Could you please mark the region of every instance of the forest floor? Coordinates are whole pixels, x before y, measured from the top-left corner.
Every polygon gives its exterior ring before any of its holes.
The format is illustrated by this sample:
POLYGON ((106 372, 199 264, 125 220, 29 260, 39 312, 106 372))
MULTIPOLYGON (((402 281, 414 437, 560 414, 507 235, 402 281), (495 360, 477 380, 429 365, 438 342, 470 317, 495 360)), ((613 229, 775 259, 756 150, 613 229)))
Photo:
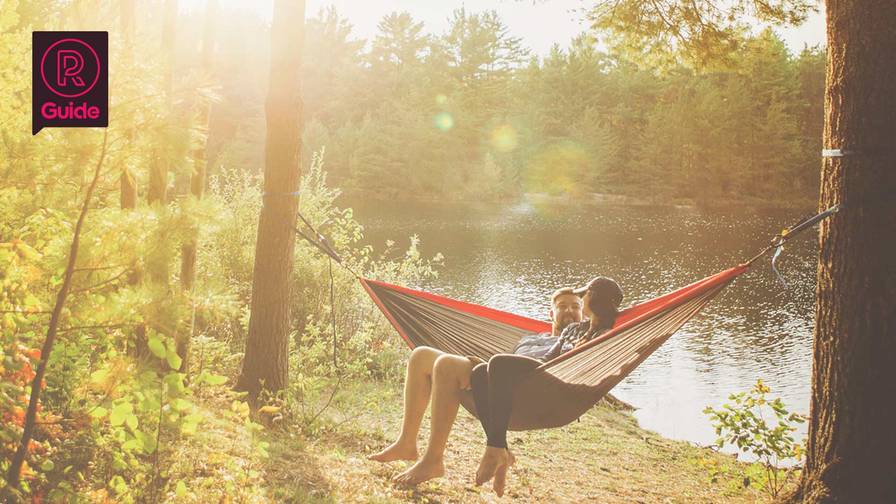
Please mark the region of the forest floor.
MULTIPOLYGON (((326 418, 315 431, 302 433, 299 428, 278 427, 253 433, 229 408, 228 400, 213 397, 202 404, 206 421, 195 436, 184 439, 168 467, 169 476, 185 482, 188 493, 169 491, 168 502, 368 502, 389 503, 412 502, 499 502, 509 500, 524 502, 674 503, 762 502, 765 498, 759 489, 743 487, 745 465, 733 457, 684 442, 669 440, 639 427, 631 412, 612 407, 604 401, 566 428, 510 434, 508 443, 518 460, 509 473, 505 496, 499 499, 488 484, 477 488, 472 480, 485 443, 478 421, 461 408, 446 452, 446 476, 410 489, 393 486, 390 478, 409 466, 409 462, 376 463, 365 457, 393 441, 401 421, 401 389, 397 386, 363 382, 343 389, 321 418, 326 418), (270 443, 266 457, 253 447, 253 435, 270 443)), ((428 414, 420 438, 421 454, 428 436, 428 414)))

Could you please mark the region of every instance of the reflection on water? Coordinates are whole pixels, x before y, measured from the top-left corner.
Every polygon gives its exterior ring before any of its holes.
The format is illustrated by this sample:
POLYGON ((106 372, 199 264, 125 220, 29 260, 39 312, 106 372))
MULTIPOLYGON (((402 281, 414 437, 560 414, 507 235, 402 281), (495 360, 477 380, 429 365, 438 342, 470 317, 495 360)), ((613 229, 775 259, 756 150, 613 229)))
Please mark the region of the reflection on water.
MULTIPOLYGON (((419 234, 424 257, 443 252, 446 261, 438 280, 415 287, 540 319, 548 318, 549 295, 556 287, 581 284, 597 274, 615 278, 626 292, 625 304, 654 297, 744 261, 768 243, 769 237, 812 211, 730 211, 633 207, 516 204, 511 206, 373 203, 346 201, 341 204, 354 206, 356 218, 364 225, 367 241, 381 249, 386 239, 395 239, 399 246, 407 246, 409 234, 419 234)), ((642 426, 668 437, 709 444, 717 437, 702 410, 708 405, 717 407, 727 401, 729 393, 746 391, 761 377, 791 410, 808 414, 817 244, 814 229, 793 240, 777 263, 788 283, 785 289, 776 279, 766 259, 758 262, 613 390, 616 396, 640 408, 635 413, 642 426)))

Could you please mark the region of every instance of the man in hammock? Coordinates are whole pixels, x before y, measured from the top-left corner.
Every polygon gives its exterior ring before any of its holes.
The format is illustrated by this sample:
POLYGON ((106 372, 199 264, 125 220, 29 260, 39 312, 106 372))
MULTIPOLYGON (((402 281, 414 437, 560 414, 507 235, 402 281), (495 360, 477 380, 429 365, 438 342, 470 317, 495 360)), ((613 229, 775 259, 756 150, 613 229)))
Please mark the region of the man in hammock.
MULTIPOLYGON (((404 415, 400 434, 395 442, 383 450, 368 457, 372 460, 383 462, 398 460, 418 460, 417 437, 428 402, 432 395, 431 428, 429 443, 422 458, 412 467, 392 478, 397 484, 412 485, 444 475, 443 457, 449 435, 459 408, 461 395, 471 389, 471 375, 475 365, 487 365, 479 359, 445 353, 430 347, 421 346, 414 349, 408 362, 404 393, 404 415)), ((514 351, 522 355, 536 358, 543 356, 559 342, 558 337, 568 325, 582 321, 582 299, 569 287, 554 292, 551 298, 551 309, 549 313, 552 324, 551 333, 544 333, 524 338, 514 351)), ((497 465, 493 472, 496 484, 500 481, 503 491, 503 482, 509 463, 497 465)))

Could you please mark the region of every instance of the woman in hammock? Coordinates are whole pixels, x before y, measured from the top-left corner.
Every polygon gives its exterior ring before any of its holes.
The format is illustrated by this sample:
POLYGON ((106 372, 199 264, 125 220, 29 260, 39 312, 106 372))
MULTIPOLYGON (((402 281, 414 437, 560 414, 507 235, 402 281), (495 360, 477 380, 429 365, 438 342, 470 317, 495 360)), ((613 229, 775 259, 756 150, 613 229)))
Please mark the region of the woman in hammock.
POLYGON ((587 319, 567 325, 551 348, 542 355, 497 354, 486 363, 480 363, 473 367, 470 380, 476 409, 487 438, 487 446, 476 475, 476 484, 480 485, 494 478, 493 488, 499 496, 503 495, 507 470, 515 461, 513 454, 508 450, 506 436, 511 414, 514 385, 543 363, 609 330, 613 327, 623 295, 622 290, 616 282, 606 277, 596 277, 585 286, 572 291, 583 298, 583 313, 587 319))

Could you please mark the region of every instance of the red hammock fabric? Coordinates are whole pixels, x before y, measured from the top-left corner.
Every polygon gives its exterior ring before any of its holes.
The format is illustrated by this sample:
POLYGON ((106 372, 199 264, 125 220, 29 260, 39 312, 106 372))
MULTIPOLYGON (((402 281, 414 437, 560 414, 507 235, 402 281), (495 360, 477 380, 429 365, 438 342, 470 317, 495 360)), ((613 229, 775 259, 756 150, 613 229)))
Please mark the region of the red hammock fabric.
MULTIPOLYGON (((543 364, 515 386, 509 430, 528 430, 562 426, 578 418, 639 365, 733 280, 748 268, 747 263, 726 270, 656 298, 634 305, 620 313, 612 330, 543 364)), ((474 357, 486 362, 493 354, 510 352, 523 335, 552 330, 549 323, 421 291, 373 280, 359 279, 376 304, 410 347, 427 345, 449 353, 474 357)), ((461 403, 471 414, 476 415, 472 397, 467 393, 461 397, 461 403)))
MULTIPOLYGON (((518 335, 551 331, 551 323, 427 292, 370 279, 359 278, 362 285, 380 309, 411 349, 422 344, 445 350, 432 335, 412 335, 408 323, 400 319, 400 312, 413 319, 413 310, 403 306, 394 294, 406 299, 414 298, 445 309, 446 314, 452 312, 482 319, 486 319, 507 327, 512 334, 511 339, 519 340, 518 335)), ((601 337, 559 356, 555 361, 560 361, 596 345, 636 324, 643 322, 675 306, 717 287, 726 285, 749 268, 746 263, 725 270, 663 295, 634 305, 620 312, 612 330, 601 337)), ((476 355, 486 361, 491 354, 476 355)), ((476 338, 477 334, 467 334, 466 338, 476 338)), ((503 351, 510 351, 514 346, 510 346, 503 351)))

